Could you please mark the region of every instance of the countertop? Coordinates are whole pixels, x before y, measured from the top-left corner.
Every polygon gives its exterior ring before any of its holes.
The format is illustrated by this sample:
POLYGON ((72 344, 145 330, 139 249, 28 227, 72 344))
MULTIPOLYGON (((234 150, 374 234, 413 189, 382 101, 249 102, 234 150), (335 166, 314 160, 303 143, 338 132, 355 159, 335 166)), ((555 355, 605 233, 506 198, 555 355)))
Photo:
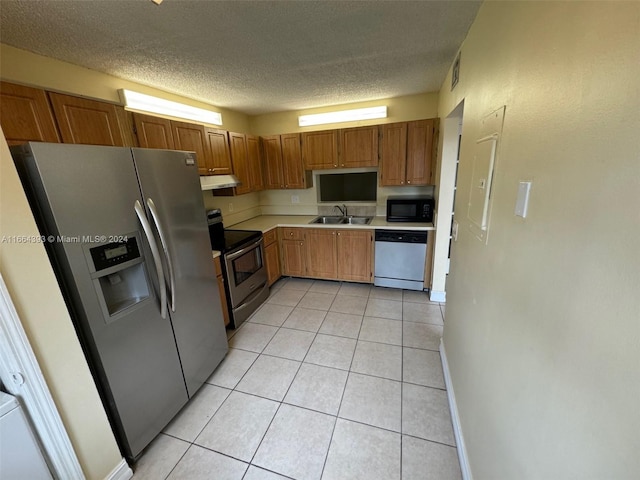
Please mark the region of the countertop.
POLYGON ((214 259, 221 256, 221 252, 216 250, 212 250, 212 255, 213 259, 214 259))
POLYGON ((367 229, 410 230, 426 231, 435 229, 432 223, 409 223, 387 222, 384 216, 375 216, 369 225, 330 224, 308 224, 318 215, 261 215, 226 228, 238 230, 258 230, 264 233, 276 227, 299 227, 320 228, 343 229, 367 229))

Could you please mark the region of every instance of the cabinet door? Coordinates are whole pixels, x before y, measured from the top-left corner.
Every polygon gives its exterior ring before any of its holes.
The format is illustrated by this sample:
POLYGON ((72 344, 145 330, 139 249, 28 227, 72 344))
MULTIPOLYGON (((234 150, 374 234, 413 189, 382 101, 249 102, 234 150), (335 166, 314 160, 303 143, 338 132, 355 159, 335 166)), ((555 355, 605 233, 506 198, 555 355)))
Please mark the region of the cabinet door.
POLYGON ((264 188, 269 189, 284 189, 284 185, 281 142, 280 135, 261 137, 263 159, 264 175, 264 188))
POLYGON ((305 276, 304 241, 298 240, 283 240, 282 242, 283 264, 283 274, 290 276, 305 276))
POLYGON ((232 174, 232 164, 227 131, 205 127, 205 133, 211 161, 206 167, 207 171, 201 174, 211 175, 224 174, 232 174))
POLYGON ((166 119, 137 113, 133 113, 133 117, 136 133, 140 147, 147 148, 170 149, 175 149, 175 145, 172 134, 171 121, 166 119))
POLYGON ((108 103, 72 96, 49 92, 49 96, 62 139, 64 143, 118 146, 126 146, 124 128, 126 120, 125 112, 123 107, 108 103))
POLYGON ((307 276, 316 278, 333 279, 337 278, 336 239, 336 231, 331 229, 310 229, 305 231, 306 268, 307 276))
POLYGON ((301 189, 306 188, 302 158, 300 139, 300 134, 291 134, 281 135, 282 156, 283 166, 283 175, 285 188, 301 189))
POLYGON ((248 162, 250 181, 252 187, 252 191, 260 191, 264 189, 264 184, 262 168, 262 160, 259 137, 247 134, 246 139, 248 162))
POLYGON ((407 139, 407 153, 406 182, 409 185, 427 185, 431 183, 431 170, 433 149, 434 127, 434 120, 422 120, 416 121, 408 122, 407 139))
POLYGON ((185 122, 171 121, 172 132, 176 150, 183 150, 195 152, 197 161, 199 174, 206 175, 208 171, 210 160, 210 154, 205 135, 204 126, 185 122))
POLYGON ((338 168, 338 130, 326 130, 328 131, 306 132, 302 134, 302 138, 304 167, 306 170, 338 168))
POLYGON ((407 129, 407 122, 388 124, 382 126, 381 166, 380 186, 391 186, 404 185, 406 176, 407 129))
POLYGON ((268 285, 270 286, 281 277, 279 252, 278 243, 274 242, 264 248, 265 256, 265 263, 267 271, 267 275, 268 285))
POLYGON ((249 173, 249 167, 245 134, 229 132, 229 140, 233 169, 234 173, 241 183, 241 185, 235 188, 235 194, 240 195, 252 192, 251 179, 249 173))
POLYGON ((373 242, 373 232, 369 230, 337 230, 336 235, 337 265, 337 278, 341 280, 372 283, 373 281, 373 258, 372 254, 373 242))
POLYGON ((371 126, 367 127, 363 127, 344 129, 340 130, 340 149, 339 158, 341 167, 374 167, 378 166, 378 126, 371 126))
POLYGON ((4 82, 0 82, 0 123, 8 145, 15 145, 31 141, 59 143, 60 139, 55 125, 55 121, 45 91, 38 89, 4 82))

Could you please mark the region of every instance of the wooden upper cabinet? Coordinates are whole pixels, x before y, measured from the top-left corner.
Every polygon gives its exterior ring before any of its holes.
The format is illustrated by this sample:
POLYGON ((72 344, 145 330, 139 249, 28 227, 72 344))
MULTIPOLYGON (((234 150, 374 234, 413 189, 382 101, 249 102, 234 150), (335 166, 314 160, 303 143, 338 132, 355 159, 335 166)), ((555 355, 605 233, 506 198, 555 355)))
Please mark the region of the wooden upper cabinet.
POLYGON ((321 169, 338 168, 338 130, 329 130, 325 131, 307 132, 302 134, 304 168, 308 170, 321 169))
POLYGON ((289 134, 281 135, 282 160, 283 164, 283 175, 285 188, 294 188, 301 189, 306 188, 306 184, 303 164, 300 140, 300 133, 289 134))
POLYGON ((169 149, 176 149, 172 132, 171 121, 167 119, 137 113, 133 113, 133 119, 136 133, 140 147, 146 148, 169 149))
POLYGON ((198 170, 201 175, 206 175, 210 161, 210 153, 208 149, 207 141, 203 125, 184 122, 170 121, 175 148, 178 150, 192 151, 196 153, 196 158, 198 166, 198 170))
POLYGON ((433 164, 435 159, 434 138, 438 122, 437 118, 417 121, 389 124, 382 126, 381 165, 381 173, 380 186, 425 185, 432 184, 433 164))
POLYGON ((203 175, 233 174, 230 149, 228 139, 228 132, 225 130, 216 129, 205 127, 205 134, 210 156, 209 157, 209 163, 206 164, 204 169, 199 173, 203 175))
POLYGON ((283 173, 281 140, 280 135, 269 136, 261 137, 263 166, 264 172, 264 188, 269 189, 284 189, 284 182, 283 173))
POLYGON ((31 141, 36 141, 56 143, 60 142, 52 111, 45 91, 38 89, 4 82, 0 82, 0 123, 8 145, 15 145, 31 141))
POLYGON ((249 172, 249 168, 247 148, 245 134, 229 132, 229 140, 233 169, 235 175, 242 184, 239 186, 235 187, 235 194, 239 195, 249 193, 252 191, 251 184, 251 180, 249 172))
POLYGON ((373 126, 342 129, 340 131, 340 148, 339 159, 340 167, 348 168, 353 167, 376 167, 378 164, 378 138, 379 134, 378 125, 373 126))
POLYGON ((342 280, 372 283, 373 279, 373 231, 369 230, 337 230, 336 235, 337 267, 337 279, 342 280))
POLYGON ((264 189, 264 185, 262 163, 262 158, 259 137, 247 134, 246 137, 246 142, 248 159, 249 173, 252 191, 260 191, 264 189))
POLYGON ((123 107, 113 104, 67 95, 49 92, 49 96, 62 139, 65 143, 117 146, 132 145, 132 141, 128 138, 128 133, 126 115, 123 107))
POLYGON ((380 186, 391 186, 404 185, 406 177, 407 132, 407 122, 386 124, 381 127, 382 134, 381 147, 381 167, 380 186))
POLYGON ((406 183, 409 185, 427 185, 432 183, 432 163, 434 142, 435 124, 435 119, 428 120, 413 121, 407 123, 407 138, 406 183))

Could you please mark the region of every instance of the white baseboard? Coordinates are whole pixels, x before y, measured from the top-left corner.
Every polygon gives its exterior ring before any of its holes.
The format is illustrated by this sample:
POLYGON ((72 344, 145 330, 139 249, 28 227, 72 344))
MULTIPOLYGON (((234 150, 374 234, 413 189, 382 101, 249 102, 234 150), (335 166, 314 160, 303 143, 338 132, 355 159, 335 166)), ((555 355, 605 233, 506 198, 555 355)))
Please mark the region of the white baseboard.
POLYGON ((451 415, 459 460, 463 480, 473 480, 462 431, 454 392, 444 345, 441 339, 440 346, 440 352, 444 376, 451 415))
POLYGON ((438 302, 445 303, 446 301, 446 292, 444 291, 438 291, 430 290, 429 295, 430 293, 430 300, 433 302, 438 302))
POLYGON ((130 480, 133 476, 133 472, 129 466, 124 458, 123 458, 119 464, 114 469, 106 478, 105 480, 130 480))

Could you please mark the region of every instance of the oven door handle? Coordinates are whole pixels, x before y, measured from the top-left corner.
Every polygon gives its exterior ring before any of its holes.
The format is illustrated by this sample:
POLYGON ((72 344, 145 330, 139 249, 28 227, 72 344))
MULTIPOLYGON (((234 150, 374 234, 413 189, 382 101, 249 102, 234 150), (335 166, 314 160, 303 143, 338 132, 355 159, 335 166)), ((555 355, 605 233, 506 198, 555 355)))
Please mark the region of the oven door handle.
POLYGON ((142 226, 151 250, 158 278, 160 295, 160 300, 161 318, 166 320, 167 314, 167 296, 165 279, 160 254, 149 223, 143 208, 140 202, 137 199, 134 204, 134 210, 142 226))
POLYGON ((225 255, 225 260, 232 260, 242 255, 248 251, 257 247, 262 243, 263 239, 261 237, 260 239, 246 247, 234 253, 225 255))
POLYGON ((168 248, 168 244, 159 220, 159 216, 155 204, 151 198, 148 198, 146 203, 149 209, 157 231, 159 235, 160 240, 167 264, 167 269, 169 274, 170 288, 170 307, 172 312, 175 312, 175 277, 171 257, 168 248))

